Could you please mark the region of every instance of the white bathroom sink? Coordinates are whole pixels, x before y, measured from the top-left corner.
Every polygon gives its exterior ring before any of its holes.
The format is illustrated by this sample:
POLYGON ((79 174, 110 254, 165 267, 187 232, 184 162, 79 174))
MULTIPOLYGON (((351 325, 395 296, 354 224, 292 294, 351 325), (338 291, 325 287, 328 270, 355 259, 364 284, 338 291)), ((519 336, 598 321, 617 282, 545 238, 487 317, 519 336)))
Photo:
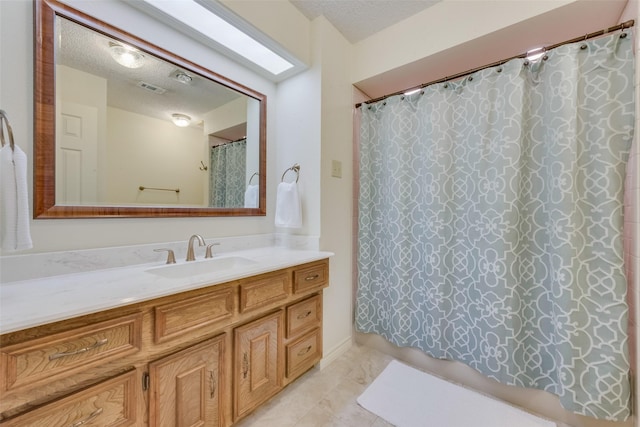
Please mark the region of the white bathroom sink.
POLYGON ((222 257, 190 262, 186 262, 179 264, 166 265, 145 270, 145 272, 168 278, 183 278, 205 274, 214 273, 247 266, 257 263, 256 261, 246 258, 238 256, 230 256, 228 257, 222 257))

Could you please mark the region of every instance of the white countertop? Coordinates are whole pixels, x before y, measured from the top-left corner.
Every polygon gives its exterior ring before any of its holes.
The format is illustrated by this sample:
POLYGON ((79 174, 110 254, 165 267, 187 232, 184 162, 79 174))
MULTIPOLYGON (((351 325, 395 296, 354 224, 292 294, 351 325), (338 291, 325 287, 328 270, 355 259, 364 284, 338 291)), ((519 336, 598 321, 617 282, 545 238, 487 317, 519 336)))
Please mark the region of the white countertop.
MULTIPOLYGON (((215 256, 212 260, 234 257, 240 257, 253 261, 244 265, 196 275, 178 278, 167 278, 145 271, 153 268, 162 267, 162 263, 153 263, 19 281, 0 284, 0 333, 7 333, 58 321, 140 302, 264 273, 330 257, 334 253, 310 250, 298 250, 279 247, 266 247, 262 248, 230 252, 215 256)), ((191 263, 205 263, 209 260, 200 259, 191 263)), ((184 260, 172 266, 184 264, 184 260)), ((172 268, 171 264, 163 268, 172 268)))

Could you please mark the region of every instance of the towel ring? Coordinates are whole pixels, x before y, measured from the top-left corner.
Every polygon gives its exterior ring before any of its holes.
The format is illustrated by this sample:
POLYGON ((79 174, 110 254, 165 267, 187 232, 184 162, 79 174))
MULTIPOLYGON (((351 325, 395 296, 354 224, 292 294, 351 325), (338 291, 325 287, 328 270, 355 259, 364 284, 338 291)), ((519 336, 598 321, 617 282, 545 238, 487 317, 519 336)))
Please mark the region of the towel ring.
POLYGON ((9 122, 8 116, 4 110, 0 109, 0 142, 1 146, 5 146, 5 141, 4 126, 6 126, 9 139, 9 144, 13 152, 15 147, 13 134, 12 129, 9 122))
POLYGON ((259 176, 258 172, 255 173, 251 176, 249 180, 249 184, 251 184, 252 180, 255 176, 256 176, 260 177, 259 176))
POLYGON ((296 163, 291 167, 285 170, 281 178, 281 182, 284 182, 285 174, 286 176, 287 172, 292 171, 296 173, 296 178, 295 182, 297 183, 299 179, 299 177, 300 165, 296 163))

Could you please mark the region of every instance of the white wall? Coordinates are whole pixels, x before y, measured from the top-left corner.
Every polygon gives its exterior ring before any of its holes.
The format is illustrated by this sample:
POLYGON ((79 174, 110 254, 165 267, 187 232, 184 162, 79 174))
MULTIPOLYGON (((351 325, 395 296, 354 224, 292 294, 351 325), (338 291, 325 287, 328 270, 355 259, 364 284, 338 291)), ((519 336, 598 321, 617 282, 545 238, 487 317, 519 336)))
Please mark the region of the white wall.
MULTIPOLYGON (((320 171, 319 167, 320 153, 321 117, 320 109, 321 85, 321 69, 315 64, 310 69, 279 84, 276 99, 276 115, 279 144, 288 149, 280 151, 278 158, 269 158, 269 163, 273 169, 272 177, 276 184, 280 182, 284 171, 296 163, 301 167, 299 176, 298 187, 302 200, 303 225, 301 229, 294 230, 288 229, 277 229, 282 233, 316 236, 320 236, 320 171)), ((289 173, 284 179, 291 181, 292 177, 289 173)))
MULTIPOLYGON (((275 107, 276 85, 206 47, 152 19, 123 2, 113 0, 90 2, 74 1, 74 6, 111 24, 168 50, 178 52, 185 58, 265 94, 267 98, 267 132, 268 148, 267 217, 205 218, 90 219, 82 220, 32 220, 31 227, 34 248, 28 252, 42 252, 185 240, 193 233, 199 233, 206 237, 220 237, 269 233, 273 231, 273 220, 276 174, 280 168, 276 160, 280 151, 284 149, 276 135, 276 116, 275 107)), ((33 2, 20 0, 1 0, 0 5, 0 49, 2 56, 0 67, 0 107, 6 111, 10 118, 17 144, 25 151, 29 159, 33 159, 33 2)), ((28 172, 29 188, 32 188, 33 171, 30 165, 28 172)))

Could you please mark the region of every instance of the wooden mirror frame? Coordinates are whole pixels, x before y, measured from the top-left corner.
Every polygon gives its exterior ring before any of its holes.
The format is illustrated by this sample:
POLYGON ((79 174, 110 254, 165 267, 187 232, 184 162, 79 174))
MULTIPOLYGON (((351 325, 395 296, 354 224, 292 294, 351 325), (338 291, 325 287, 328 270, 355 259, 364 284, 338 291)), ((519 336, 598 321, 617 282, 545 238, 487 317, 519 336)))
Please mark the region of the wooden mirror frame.
POLYGON ((54 0, 35 0, 34 5, 35 31, 34 38, 34 214, 34 219, 73 218, 151 217, 265 216, 266 210, 266 96, 148 42, 54 0), (55 18, 58 15, 110 37, 121 41, 166 61, 260 101, 259 160, 259 208, 172 207, 168 206, 92 206, 55 205, 55 198, 55 113, 55 18))

